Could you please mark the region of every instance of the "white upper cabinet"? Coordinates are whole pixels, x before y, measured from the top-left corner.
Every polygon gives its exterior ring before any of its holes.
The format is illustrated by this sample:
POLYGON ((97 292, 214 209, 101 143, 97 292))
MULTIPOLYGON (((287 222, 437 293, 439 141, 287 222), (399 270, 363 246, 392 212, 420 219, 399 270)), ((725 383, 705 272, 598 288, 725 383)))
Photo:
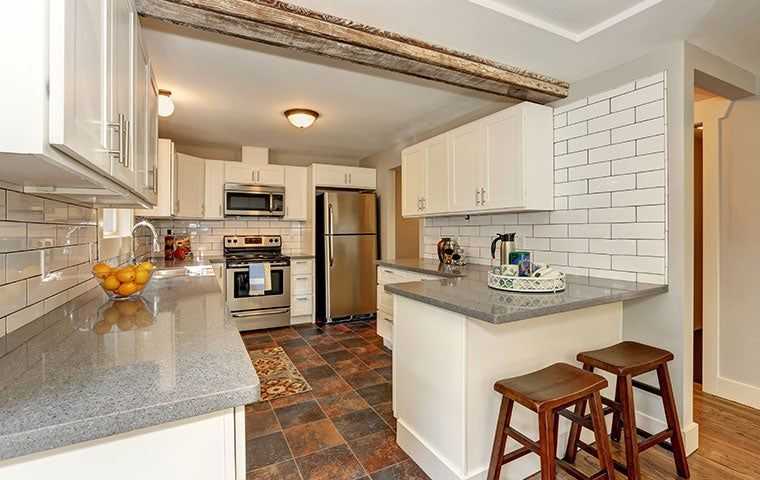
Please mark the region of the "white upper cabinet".
POLYGON ((151 161, 147 157, 157 150, 144 144, 156 112, 148 108, 145 68, 147 59, 139 47, 139 22, 132 2, 128 0, 41 0, 32 2, 8 2, 0 20, 0 43, 10 46, 3 53, 3 73, 0 77, 0 129, 4 134, 0 139, 0 178, 23 188, 25 192, 54 196, 106 206, 128 207, 149 205, 155 201, 155 189, 147 183, 151 161), (24 162, 8 161, 16 159, 16 155, 24 155, 24 162), (136 177, 137 161, 140 165, 142 177, 136 177))
POLYGON ((177 153, 175 161, 175 189, 176 193, 174 215, 178 217, 191 218, 202 218, 204 214, 205 188, 205 176, 206 160, 185 154, 177 153))
POLYGON ((174 176, 174 170, 175 164, 174 155, 174 145, 172 141, 168 139, 159 139, 156 143, 157 153, 156 173, 157 189, 157 198, 155 207, 151 209, 141 209, 135 210, 135 215, 150 217, 168 217, 172 216, 175 205, 174 176))
POLYGON ((285 174, 284 167, 277 165, 268 165, 256 166, 240 162, 226 162, 225 171, 225 182, 229 183, 252 184, 274 186, 285 186, 285 174))
POLYGON ((486 117, 405 149, 402 153, 402 200, 404 216, 417 216, 531 210, 553 210, 553 153, 552 108, 525 102, 486 117))
POLYGON ((146 149, 147 153, 146 164, 146 197, 156 203, 157 201, 159 179, 158 164, 158 88, 150 61, 147 66, 146 75, 147 92, 146 95, 146 140, 147 145, 146 149))
POLYGON ((347 166, 320 164, 313 164, 313 175, 315 187, 353 188, 351 189, 368 189, 372 190, 376 189, 376 170, 371 168, 353 167, 347 166))
POLYGON ((308 204, 310 190, 308 187, 308 172, 306 167, 285 166, 285 215, 283 219, 293 221, 306 221, 308 212, 308 204))
POLYGON ((107 120, 104 116, 108 85, 104 74, 107 68, 107 61, 103 53, 107 47, 107 3, 101 0, 92 1, 63 0, 50 3, 50 113, 49 128, 50 144, 86 164, 92 165, 101 171, 110 174, 112 158, 106 152, 104 124, 107 120))
MULTIPOLYGON (((205 198, 203 206, 204 216, 205 219, 224 219, 224 208, 223 204, 224 200, 225 162, 214 160, 205 160, 205 198)), ((182 189, 181 184, 178 188, 182 189)))
POLYGON ((419 216, 444 212, 448 210, 448 179, 447 138, 444 134, 406 149, 402 153, 402 215, 406 217, 419 216))

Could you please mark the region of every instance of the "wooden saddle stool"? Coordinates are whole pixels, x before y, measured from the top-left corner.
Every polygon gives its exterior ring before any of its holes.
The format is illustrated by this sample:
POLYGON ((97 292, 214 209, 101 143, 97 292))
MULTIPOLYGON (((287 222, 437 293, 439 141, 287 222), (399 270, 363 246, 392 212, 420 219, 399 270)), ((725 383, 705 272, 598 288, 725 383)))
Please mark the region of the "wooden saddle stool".
POLYGON ((607 387, 608 383, 603 377, 564 363, 557 363, 533 373, 496 382, 493 388, 503 396, 497 424, 487 480, 499 480, 503 465, 532 453, 540 455, 541 480, 555 480, 558 465, 577 479, 588 480, 614 480, 614 471, 601 400, 601 390, 607 387), (573 465, 556 457, 559 414, 594 431, 598 447, 596 452, 602 470, 591 476, 585 475, 573 465), (535 442, 509 426, 515 401, 538 414, 539 442, 535 442), (591 406, 591 414, 587 416, 576 415, 565 408, 581 401, 591 406), (509 437, 521 444, 521 448, 506 454, 504 450, 509 437))
MULTIPOLYGON (((623 432, 625 445, 626 465, 614 462, 616 468, 626 474, 629 480, 639 480, 641 476, 639 457, 640 453, 658 444, 672 451, 678 476, 689 479, 689 469, 667 364, 674 358, 672 353, 658 348, 634 342, 624 342, 599 350, 580 353, 577 358, 587 372, 593 372, 595 368, 617 375, 615 400, 601 398, 605 406, 604 414, 613 413, 612 440, 619 441, 623 432), (637 428, 633 387, 661 397, 667 423, 667 429, 657 434, 651 434, 637 428), (651 371, 657 371, 659 388, 637 381, 635 377, 651 371), (638 434, 645 438, 639 443, 638 434), (670 439, 670 445, 664 442, 670 439)), ((581 426, 574 424, 571 429, 568 445, 564 459, 573 464, 579 448, 594 455, 595 449, 580 440, 581 426)), ((576 406, 575 413, 580 416, 584 414, 587 402, 583 398, 576 406)))

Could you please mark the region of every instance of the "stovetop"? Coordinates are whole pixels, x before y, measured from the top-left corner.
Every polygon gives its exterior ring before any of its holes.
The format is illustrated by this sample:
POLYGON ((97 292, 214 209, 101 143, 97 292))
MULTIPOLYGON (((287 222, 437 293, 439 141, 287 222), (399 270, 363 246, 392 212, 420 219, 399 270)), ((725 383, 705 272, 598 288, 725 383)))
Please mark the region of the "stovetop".
POLYGON ((223 236, 224 256, 227 264, 261 263, 265 262, 278 263, 289 263, 289 257, 283 255, 281 247, 281 236, 277 235, 235 235, 235 236, 223 236))

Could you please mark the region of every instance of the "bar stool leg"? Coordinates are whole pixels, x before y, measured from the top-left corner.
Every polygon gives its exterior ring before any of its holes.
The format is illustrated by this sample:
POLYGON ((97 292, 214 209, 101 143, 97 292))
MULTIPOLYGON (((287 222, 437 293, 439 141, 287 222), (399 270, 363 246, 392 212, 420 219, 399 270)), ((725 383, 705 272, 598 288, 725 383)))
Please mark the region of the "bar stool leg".
POLYGON ((627 476, 629 480, 639 480, 641 476, 639 458, 639 447, 636 426, 634 394, 633 392, 632 377, 629 375, 618 377, 618 383, 622 382, 621 391, 623 430, 625 441, 625 446, 627 470, 627 476))
POLYGON ((684 478, 689 478, 690 474, 681 431, 680 422, 678 418, 677 411, 667 364, 662 364, 657 369, 657 373, 668 427, 673 433, 671 440, 674 458, 678 475, 684 478))
MULTIPOLYGON (((582 428, 579 424, 572 422, 569 434, 564 460, 571 464, 575 462, 578 450, 577 444, 580 439, 582 428)), ((584 398, 576 403, 574 413, 579 416, 583 417, 586 413, 586 406, 589 398, 584 398)), ((595 367, 588 365, 584 365, 583 369, 592 373, 595 367)))
POLYGON ((606 426, 601 399, 601 394, 598 392, 594 392, 591 404, 591 413, 596 443, 597 454, 601 469, 607 474, 607 480, 615 480, 614 468, 611 455, 609 440, 607 433, 606 426))
POLYGON ((513 409, 514 402, 508 398, 504 397, 501 404, 494 440, 487 480, 499 480, 503 463, 503 458, 508 437, 507 430, 509 426, 513 409))
MULTIPOLYGON (((621 414, 617 409, 613 413, 613 418, 611 428, 611 437, 614 441, 619 442, 621 438, 622 429, 622 425, 621 414)), ((615 401, 619 406, 621 403, 621 387, 622 385, 619 379, 617 378, 615 388, 615 401)))
POLYGON ((556 459, 557 439, 554 434, 557 418, 553 411, 547 411, 539 413, 539 440, 540 446, 541 480, 556 480, 556 459))

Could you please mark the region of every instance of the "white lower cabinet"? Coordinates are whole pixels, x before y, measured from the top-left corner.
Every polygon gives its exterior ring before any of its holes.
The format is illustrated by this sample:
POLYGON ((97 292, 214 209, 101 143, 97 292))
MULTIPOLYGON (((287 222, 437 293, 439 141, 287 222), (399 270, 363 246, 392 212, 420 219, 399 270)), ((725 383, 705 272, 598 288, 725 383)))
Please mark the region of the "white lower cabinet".
POLYGON ((105 478, 112 480, 130 480, 137 478, 148 480, 161 480, 173 478, 234 480, 245 478, 246 448, 244 430, 245 415, 243 406, 201 416, 104 438, 0 463, 0 477, 4 480, 35 480, 45 478, 73 478, 76 471, 76 478, 88 479, 105 478))
POLYGON ((314 323, 314 259, 291 259, 291 324, 314 323))
POLYGON ((430 275, 426 275, 404 270, 382 266, 377 266, 377 273, 378 284, 377 289, 377 334, 382 337, 385 347, 392 349, 393 343, 393 314, 394 302, 393 295, 385 291, 384 286, 388 284, 412 282, 419 281, 440 279, 440 277, 430 275))

